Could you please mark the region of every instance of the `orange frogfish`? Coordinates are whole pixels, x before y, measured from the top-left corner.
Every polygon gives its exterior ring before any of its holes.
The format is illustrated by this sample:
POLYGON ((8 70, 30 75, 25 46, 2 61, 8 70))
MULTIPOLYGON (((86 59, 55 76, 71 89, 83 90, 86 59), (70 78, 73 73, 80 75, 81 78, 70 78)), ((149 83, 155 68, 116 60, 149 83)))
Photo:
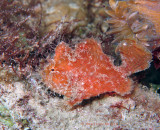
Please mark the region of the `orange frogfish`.
POLYGON ((85 99, 89 99, 91 97, 96 96, 108 92, 115 92, 118 94, 123 96, 130 93, 133 88, 133 82, 128 76, 136 72, 141 71, 149 67, 149 62, 152 57, 150 52, 142 46, 132 41, 131 40, 129 44, 124 42, 119 45, 116 50, 118 52, 121 54, 122 64, 119 66, 115 66, 111 57, 103 53, 101 46, 98 42, 93 39, 88 39, 83 42, 76 44, 74 49, 70 48, 66 43, 62 42, 56 47, 53 61, 49 63, 49 65, 45 67, 42 73, 43 80, 50 89, 69 98, 68 103, 72 106, 82 102, 84 98, 85 99))

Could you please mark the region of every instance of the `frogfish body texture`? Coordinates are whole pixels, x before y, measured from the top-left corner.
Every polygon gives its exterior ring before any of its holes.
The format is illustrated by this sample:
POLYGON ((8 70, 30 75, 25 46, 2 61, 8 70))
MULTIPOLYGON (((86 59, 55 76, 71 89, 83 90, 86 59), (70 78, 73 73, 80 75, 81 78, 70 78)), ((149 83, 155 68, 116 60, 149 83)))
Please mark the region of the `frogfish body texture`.
MULTIPOLYGON (((121 66, 115 66, 112 61, 110 57, 104 54, 102 50, 101 45, 96 42, 96 41, 92 39, 88 39, 83 42, 76 44, 75 49, 71 49, 66 43, 62 42, 56 47, 54 58, 53 62, 49 63, 49 65, 43 70, 42 74, 44 81, 50 88, 52 90, 58 93, 69 97, 69 104, 72 105, 82 102, 83 99, 87 99, 91 97, 96 96, 103 93, 110 92, 115 92, 121 95, 129 94, 133 88, 132 81, 128 76, 132 73, 137 72, 138 70, 133 70, 133 68, 127 65, 130 64, 134 65, 135 60, 141 60, 138 58, 146 57, 151 58, 149 53, 145 50, 142 49, 142 53, 140 48, 136 49, 136 45, 134 45, 133 52, 137 52, 134 50, 138 50, 137 56, 132 59, 131 55, 134 55, 131 50, 127 55, 131 59, 129 60, 125 57, 126 55, 123 51, 126 47, 120 46, 117 49, 122 53, 122 61, 125 60, 121 66)), ((141 62, 138 67, 139 71, 149 67, 148 59, 141 62)), ((131 43, 130 47, 133 45, 131 43)))

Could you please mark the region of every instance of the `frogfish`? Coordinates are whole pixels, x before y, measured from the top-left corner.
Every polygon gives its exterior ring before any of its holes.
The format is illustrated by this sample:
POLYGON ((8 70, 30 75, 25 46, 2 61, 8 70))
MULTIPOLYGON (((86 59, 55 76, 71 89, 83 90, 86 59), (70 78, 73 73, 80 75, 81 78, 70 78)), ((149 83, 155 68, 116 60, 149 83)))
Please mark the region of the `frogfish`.
POLYGON ((87 39, 82 42, 76 44, 74 49, 70 48, 65 42, 60 42, 57 46, 55 50, 55 54, 53 60, 50 60, 47 66, 45 66, 42 72, 42 76, 45 83, 51 90, 62 95, 66 96, 68 99, 68 104, 72 106, 81 103, 85 99, 109 92, 114 92, 122 96, 127 95, 125 94, 130 94, 134 87, 132 79, 129 76, 134 73, 145 69, 149 67, 152 56, 149 50, 136 42, 132 41, 125 43, 125 41, 119 44, 117 48, 116 47, 116 52, 120 52, 122 63, 119 67, 114 65, 114 61, 112 57, 104 54, 100 43, 93 39, 87 39))

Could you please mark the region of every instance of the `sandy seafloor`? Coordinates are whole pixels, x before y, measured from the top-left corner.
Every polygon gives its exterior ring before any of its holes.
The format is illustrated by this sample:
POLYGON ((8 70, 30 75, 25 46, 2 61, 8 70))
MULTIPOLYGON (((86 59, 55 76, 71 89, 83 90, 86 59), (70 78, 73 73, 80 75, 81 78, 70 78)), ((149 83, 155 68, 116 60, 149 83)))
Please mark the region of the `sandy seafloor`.
POLYGON ((141 89, 137 88, 134 93, 134 97, 130 97, 108 96, 100 99, 96 99, 89 103, 83 106, 78 107, 74 109, 68 106, 65 98, 55 97, 48 93, 47 89, 45 88, 43 84, 39 84, 36 79, 36 78, 29 78, 30 84, 28 88, 25 84, 21 82, 17 82, 10 84, 0 83, 0 91, 3 92, 0 96, 1 102, 9 111, 8 118, 10 118, 13 124, 12 128, 11 126, 3 125, 6 123, 0 123, 0 129, 22 129, 43 130, 51 130, 55 129, 59 130, 66 129, 64 130, 85 129, 93 129, 102 130, 107 129, 111 130, 113 129, 117 130, 122 129, 145 129, 156 130, 160 129, 159 106, 160 101, 159 96, 145 88, 141 89))

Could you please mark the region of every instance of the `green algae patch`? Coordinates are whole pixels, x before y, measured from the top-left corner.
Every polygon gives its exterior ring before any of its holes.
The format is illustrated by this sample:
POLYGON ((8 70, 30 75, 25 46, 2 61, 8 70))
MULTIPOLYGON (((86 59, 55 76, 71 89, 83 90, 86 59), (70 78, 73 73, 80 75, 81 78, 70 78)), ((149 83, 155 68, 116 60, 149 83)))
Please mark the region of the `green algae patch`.
POLYGON ((14 125, 13 120, 8 109, 0 102, 0 122, 5 125, 9 127, 12 127, 14 125))

